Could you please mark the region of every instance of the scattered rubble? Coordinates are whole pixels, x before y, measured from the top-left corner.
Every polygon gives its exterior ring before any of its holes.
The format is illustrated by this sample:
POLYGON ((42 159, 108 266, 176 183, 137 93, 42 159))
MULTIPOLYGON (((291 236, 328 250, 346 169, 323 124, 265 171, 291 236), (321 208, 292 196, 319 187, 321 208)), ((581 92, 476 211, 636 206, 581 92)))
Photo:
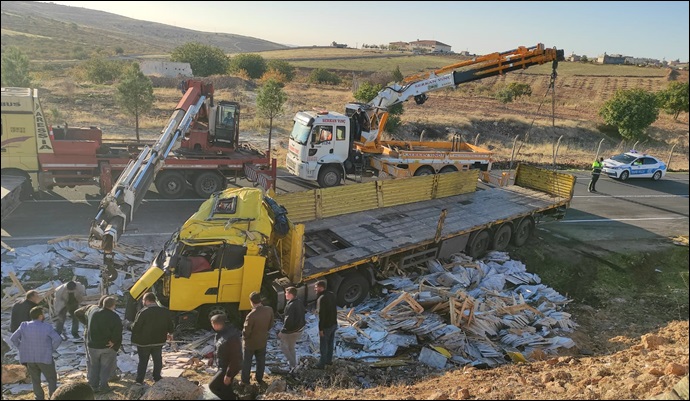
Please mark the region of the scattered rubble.
MULTIPOLYGON (((458 367, 475 368, 495 367, 513 362, 559 363, 558 351, 577 346, 568 336, 577 326, 565 309, 570 300, 540 282, 539 277, 526 271, 524 264, 510 259, 507 253, 493 252, 481 260, 473 260, 463 254, 456 254, 448 261, 434 261, 406 276, 392 276, 377 283, 383 296, 371 298, 357 307, 338 310, 340 328, 336 333, 335 363, 324 370, 312 369, 317 361, 319 345, 318 320, 312 310, 307 311, 305 333, 297 344, 300 366, 296 373, 289 373, 276 336, 281 327, 279 320, 271 331, 267 348, 267 374, 272 378, 271 397, 282 396, 297 388, 334 388, 362 390, 382 386, 412 384, 421 377, 430 377, 458 367)), ((3 250, 2 278, 11 285, 5 289, 2 304, 3 315, 2 336, 8 341, 9 310, 30 283, 47 297, 61 281, 57 277, 75 277, 86 284, 93 303, 100 295, 100 256, 79 239, 67 238, 44 245, 3 250), (37 282, 40 277, 46 277, 45 283, 37 282)), ((203 389, 183 376, 185 372, 193 371, 209 380, 215 371, 202 356, 213 349, 213 333, 205 330, 189 330, 176 335, 176 340, 164 346, 164 380, 153 386, 129 389, 129 399, 162 399, 156 391, 165 393, 165 399, 181 399, 198 398, 203 389), (195 394, 178 395, 185 386, 195 394)), ((123 246, 116 255, 120 277, 109 289, 110 293, 122 294, 153 257, 153 251, 123 246)), ((59 347, 56 365, 61 380, 85 379, 84 342, 68 340, 59 347)), ((130 341, 130 333, 125 330, 122 349, 118 357, 118 368, 125 376, 136 373, 137 355, 130 341)), ((687 375, 687 364, 659 365, 661 375, 687 375)), ((643 338, 639 347, 653 351, 665 345, 664 340, 650 335, 643 338)), ((14 395, 31 391, 31 385, 16 383, 4 385, 4 391, 14 395)), ((440 394, 440 398, 453 397, 464 399, 483 395, 472 393, 466 388, 458 387, 456 394, 440 394)), ((569 381, 554 371, 544 385, 569 381)), ((237 390, 249 398, 260 389, 249 387, 237 390)), ((7 353, 7 360, 17 359, 16 350, 12 349, 7 353)))

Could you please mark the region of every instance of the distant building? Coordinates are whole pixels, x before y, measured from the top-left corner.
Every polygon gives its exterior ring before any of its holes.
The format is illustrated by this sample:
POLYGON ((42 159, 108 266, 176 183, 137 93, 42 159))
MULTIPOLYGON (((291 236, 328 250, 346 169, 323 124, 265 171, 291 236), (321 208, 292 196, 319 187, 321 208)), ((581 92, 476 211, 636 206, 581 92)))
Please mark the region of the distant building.
POLYGON ((397 41, 399 42, 390 42, 389 45, 389 49, 392 50, 410 50, 409 43, 407 42, 397 41))
POLYGON ((349 46, 346 44, 341 44, 334 41, 331 44, 332 47, 339 48, 346 48, 349 46))
POLYGON ((421 50, 436 53, 451 53, 451 46, 434 40, 421 40, 417 40, 409 43, 409 47, 413 50, 421 50))
POLYGON ((147 76, 155 76, 175 78, 178 77, 193 77, 193 73, 189 63, 173 62, 146 60, 139 63, 141 72, 147 76))
POLYGON ((568 57, 568 61, 573 62, 577 62, 581 61, 582 57, 573 53, 568 57))
POLYGON ((597 63, 600 64, 615 64, 620 65, 625 64, 625 59, 626 61, 627 56, 623 56, 619 54, 609 55, 605 53, 604 54, 598 57, 597 59, 597 63))

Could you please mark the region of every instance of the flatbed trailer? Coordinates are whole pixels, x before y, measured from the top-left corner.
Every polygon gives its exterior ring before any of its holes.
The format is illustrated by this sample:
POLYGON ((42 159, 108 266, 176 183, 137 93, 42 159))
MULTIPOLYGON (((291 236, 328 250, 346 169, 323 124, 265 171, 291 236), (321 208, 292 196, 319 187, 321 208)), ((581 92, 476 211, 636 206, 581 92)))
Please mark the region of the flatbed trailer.
MULTIPOLYGON (((319 279, 326 279, 337 294, 339 304, 357 304, 367 295, 348 288, 348 276, 355 272, 372 284, 378 275, 394 266, 402 268, 463 252, 473 257, 480 257, 490 249, 503 250, 511 243, 516 246, 524 245, 537 223, 550 219, 562 219, 572 198, 576 176, 520 164, 517 169, 513 185, 477 191, 479 169, 439 175, 408 178, 404 180, 378 181, 357 185, 356 192, 349 186, 314 190, 309 192, 278 195, 275 200, 287 209, 295 228, 284 245, 283 272, 292 284, 304 283, 305 299, 313 298, 309 284, 319 279), (290 249, 304 248, 303 262, 288 260, 290 249)), ((354 281, 368 293, 368 288, 358 276, 354 281)))

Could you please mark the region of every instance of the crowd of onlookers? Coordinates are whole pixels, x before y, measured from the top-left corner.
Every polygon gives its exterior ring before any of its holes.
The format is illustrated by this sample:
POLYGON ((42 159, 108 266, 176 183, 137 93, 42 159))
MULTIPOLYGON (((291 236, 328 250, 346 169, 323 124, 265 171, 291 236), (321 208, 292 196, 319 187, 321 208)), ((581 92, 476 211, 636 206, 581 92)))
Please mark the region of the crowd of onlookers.
MULTIPOLYGON (((10 327, 12 332, 10 341, 18 350, 20 363, 27 367, 36 400, 46 399, 40 375, 48 382, 48 395, 50 399, 94 399, 95 394, 105 394, 112 391, 109 383, 116 374, 117 354, 122 344, 124 324, 116 310, 117 299, 113 296, 102 296, 97 304, 82 305, 87 294, 84 285, 76 281, 70 281, 57 287, 52 303, 55 325, 46 322, 41 296, 34 290, 27 291, 23 300, 12 307, 10 327), (53 353, 67 337, 64 331, 67 315, 72 318, 71 333, 74 339, 80 339, 78 326, 82 323, 86 355, 87 382, 76 381, 62 384, 59 388, 53 353)), ((211 316, 211 326, 216 333, 214 351, 205 356, 219 368, 208 384, 210 391, 223 400, 237 399, 234 384, 238 372, 242 384, 249 385, 252 365, 256 366, 254 377, 259 386, 263 384, 268 336, 274 324, 275 312, 271 306, 263 305, 261 294, 254 292, 249 296, 252 308, 246 315, 242 329, 232 324, 224 313, 211 316)), ((152 379, 156 382, 162 379, 163 359, 163 345, 172 340, 175 327, 173 314, 159 303, 155 293, 147 292, 140 297, 142 306, 131 325, 131 344, 136 347, 138 362, 135 383, 143 386, 150 358, 153 363, 152 379)), ((305 301, 298 298, 296 287, 286 288, 286 303, 278 336, 291 373, 297 369, 299 360, 295 347, 305 328, 305 301)), ((319 281, 314 285, 318 296, 316 306, 319 319, 320 359, 315 368, 321 369, 332 363, 337 319, 337 308, 334 294, 327 290, 326 281, 319 281)))

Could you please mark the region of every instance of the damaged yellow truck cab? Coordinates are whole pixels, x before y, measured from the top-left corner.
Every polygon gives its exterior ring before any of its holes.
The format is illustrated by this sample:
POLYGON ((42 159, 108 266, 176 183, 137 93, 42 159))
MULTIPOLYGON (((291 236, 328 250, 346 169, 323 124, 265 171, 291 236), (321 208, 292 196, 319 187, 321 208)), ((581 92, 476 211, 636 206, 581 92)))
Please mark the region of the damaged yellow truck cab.
POLYGON ((226 304, 239 304, 239 310, 250 310, 249 293, 261 289, 269 246, 273 231, 273 220, 264 202, 263 190, 256 188, 238 188, 215 193, 201 205, 198 211, 187 220, 168 242, 149 269, 131 288, 130 293, 134 299, 139 299, 142 293, 151 288, 163 277, 158 293, 166 299, 171 311, 193 311, 203 305, 226 304))

